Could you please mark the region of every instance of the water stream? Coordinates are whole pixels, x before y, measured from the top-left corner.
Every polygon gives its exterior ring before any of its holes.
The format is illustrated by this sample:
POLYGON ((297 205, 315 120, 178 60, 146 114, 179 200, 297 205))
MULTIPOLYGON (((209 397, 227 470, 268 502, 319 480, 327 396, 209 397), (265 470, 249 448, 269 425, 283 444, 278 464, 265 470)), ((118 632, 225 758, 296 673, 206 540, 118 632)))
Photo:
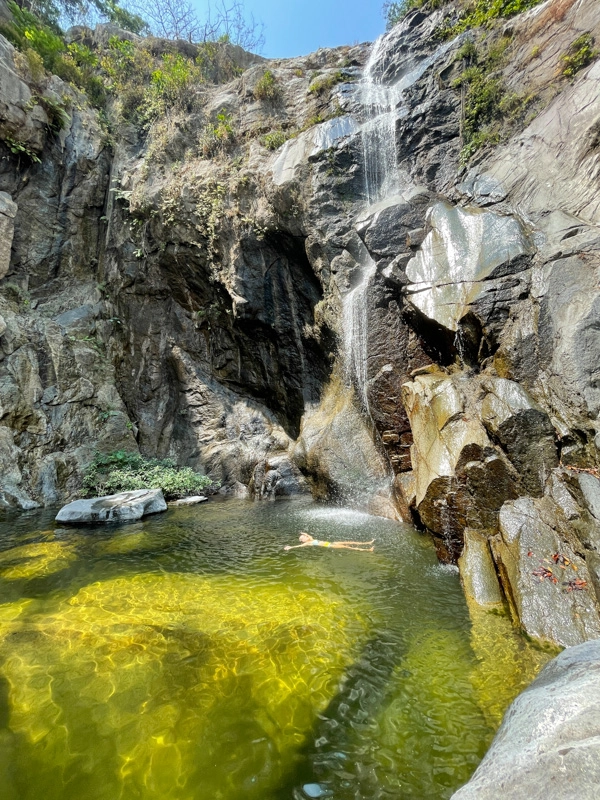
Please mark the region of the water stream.
POLYGON ((438 564, 431 542, 408 527, 341 508, 330 508, 303 499, 259 504, 231 500, 171 511, 135 524, 110 528, 81 529, 56 526, 47 512, 0 517, 0 767, 3 800, 289 800, 320 796, 348 800, 448 798, 469 776, 481 758, 508 702, 528 683, 546 657, 519 638, 504 617, 486 615, 472 627, 455 570, 438 564), (283 545, 296 543, 300 528, 326 539, 376 539, 374 554, 314 548, 283 552, 283 545))
MULTIPOLYGON (((383 80, 380 69, 380 60, 386 44, 386 36, 378 38, 373 46, 358 87, 359 101, 365 117, 361 129, 364 175, 364 192, 367 208, 399 192, 397 162, 395 126, 397 115, 396 107, 401 95, 399 85, 388 85, 383 80)), ((368 293, 370 282, 376 271, 376 264, 365 247, 360 254, 360 275, 356 286, 344 297, 343 316, 345 360, 346 373, 350 381, 354 383, 358 397, 365 411, 369 413, 368 390, 368 293)))

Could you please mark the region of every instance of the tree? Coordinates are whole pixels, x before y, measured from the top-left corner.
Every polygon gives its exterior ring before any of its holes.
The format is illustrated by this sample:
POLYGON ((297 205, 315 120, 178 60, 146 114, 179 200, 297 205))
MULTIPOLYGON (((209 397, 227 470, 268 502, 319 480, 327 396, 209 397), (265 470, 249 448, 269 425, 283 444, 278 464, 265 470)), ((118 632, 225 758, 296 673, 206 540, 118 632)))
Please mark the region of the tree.
POLYGON ((60 32, 61 23, 69 25, 78 24, 86 24, 92 26, 98 21, 107 20, 116 24, 125 29, 138 34, 147 31, 148 26, 142 17, 125 9, 114 0, 17 0, 17 6, 31 13, 55 31, 60 32))
POLYGON ((411 7, 415 4, 413 0, 399 0, 399 2, 394 2, 391 0, 386 0, 383 5, 383 15, 386 21, 386 29, 389 30, 401 21, 411 7))
POLYGON ((159 37, 171 39, 186 39, 193 42, 226 41, 239 45, 248 50, 261 50, 264 44, 264 26, 254 20, 253 16, 246 17, 241 0, 216 0, 214 7, 209 4, 206 19, 202 20, 188 0, 129 0, 127 6, 136 14, 147 20, 152 33, 159 37))

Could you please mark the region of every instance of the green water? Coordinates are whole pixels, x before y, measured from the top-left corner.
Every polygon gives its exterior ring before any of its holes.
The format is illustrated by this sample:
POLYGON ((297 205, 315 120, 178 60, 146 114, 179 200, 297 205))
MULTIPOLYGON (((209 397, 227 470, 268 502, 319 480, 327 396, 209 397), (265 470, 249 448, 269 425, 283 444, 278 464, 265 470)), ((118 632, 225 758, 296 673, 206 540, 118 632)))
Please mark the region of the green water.
POLYGON ((547 657, 521 641, 505 618, 485 614, 471 624, 455 570, 438 564, 429 540, 410 529, 379 518, 299 500, 257 504, 231 500, 171 511, 139 523, 114 528, 70 529, 55 526, 49 514, 0 515, 0 782, 2 800, 288 800, 317 796, 346 800, 425 799, 447 798, 469 777, 483 755, 508 703, 533 677, 547 657), (374 554, 309 548, 284 553, 283 545, 295 543, 300 528, 326 539, 377 539, 374 554))

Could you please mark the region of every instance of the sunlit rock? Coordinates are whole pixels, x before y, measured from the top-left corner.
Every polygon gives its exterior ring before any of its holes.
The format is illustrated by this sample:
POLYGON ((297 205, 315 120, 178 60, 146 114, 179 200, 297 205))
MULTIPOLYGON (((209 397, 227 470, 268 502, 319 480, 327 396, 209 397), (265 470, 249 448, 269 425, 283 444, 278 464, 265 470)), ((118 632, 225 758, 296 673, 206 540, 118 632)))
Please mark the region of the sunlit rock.
POLYGON ((469 608, 473 606, 487 610, 503 610, 504 600, 485 532, 480 532, 467 528, 464 532, 464 550, 458 561, 462 585, 469 608))
POLYGON ((452 796, 452 800, 496 800, 500 796, 518 800, 545 797, 595 799, 600 780, 600 643, 595 641, 568 648, 545 667, 537 678, 512 704, 488 752, 468 783, 452 796))
POLYGON ((56 522, 72 524, 91 523, 124 522, 137 520, 144 516, 165 511, 167 506, 161 489, 142 490, 128 491, 97 498, 76 500, 63 507, 56 516, 56 522))
POLYGON ((462 550, 464 528, 493 529, 497 526, 498 511, 506 499, 518 497, 519 477, 507 458, 492 444, 481 421, 477 403, 478 393, 471 391, 470 379, 464 375, 451 376, 440 370, 432 369, 414 377, 413 381, 403 385, 403 396, 414 437, 411 454, 415 478, 415 502, 421 520, 434 535, 439 555, 445 560, 455 560, 462 550))
POLYGON ((500 533, 491 540, 493 553, 507 598, 514 616, 529 636, 540 642, 567 647, 600 636, 600 611, 598 602, 586 563, 580 553, 580 542, 556 505, 549 497, 538 499, 522 497, 517 500, 508 502, 501 508, 499 520, 500 533))
POLYGON ((431 229, 415 257, 407 264, 406 271, 409 281, 410 301, 427 317, 436 321, 451 331, 457 331, 459 321, 485 292, 485 283, 519 272, 527 266, 526 256, 532 253, 532 247, 520 222, 514 217, 501 215, 494 211, 486 211, 476 207, 464 208, 440 201, 428 211, 428 223, 431 229))

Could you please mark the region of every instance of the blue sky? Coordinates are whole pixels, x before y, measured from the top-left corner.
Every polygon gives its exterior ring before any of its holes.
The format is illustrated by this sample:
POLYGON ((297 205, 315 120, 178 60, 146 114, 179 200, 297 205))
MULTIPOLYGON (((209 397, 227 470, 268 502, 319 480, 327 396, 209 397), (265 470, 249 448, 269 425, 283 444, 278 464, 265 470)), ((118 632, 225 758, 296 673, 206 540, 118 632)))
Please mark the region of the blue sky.
MULTIPOLYGON (((374 40, 385 28, 382 12, 383 0, 243 0, 246 10, 265 24, 265 46, 262 54, 268 57, 289 57, 307 54, 321 48, 374 40)), ((204 6, 203 0, 195 0, 201 16, 204 6)))

